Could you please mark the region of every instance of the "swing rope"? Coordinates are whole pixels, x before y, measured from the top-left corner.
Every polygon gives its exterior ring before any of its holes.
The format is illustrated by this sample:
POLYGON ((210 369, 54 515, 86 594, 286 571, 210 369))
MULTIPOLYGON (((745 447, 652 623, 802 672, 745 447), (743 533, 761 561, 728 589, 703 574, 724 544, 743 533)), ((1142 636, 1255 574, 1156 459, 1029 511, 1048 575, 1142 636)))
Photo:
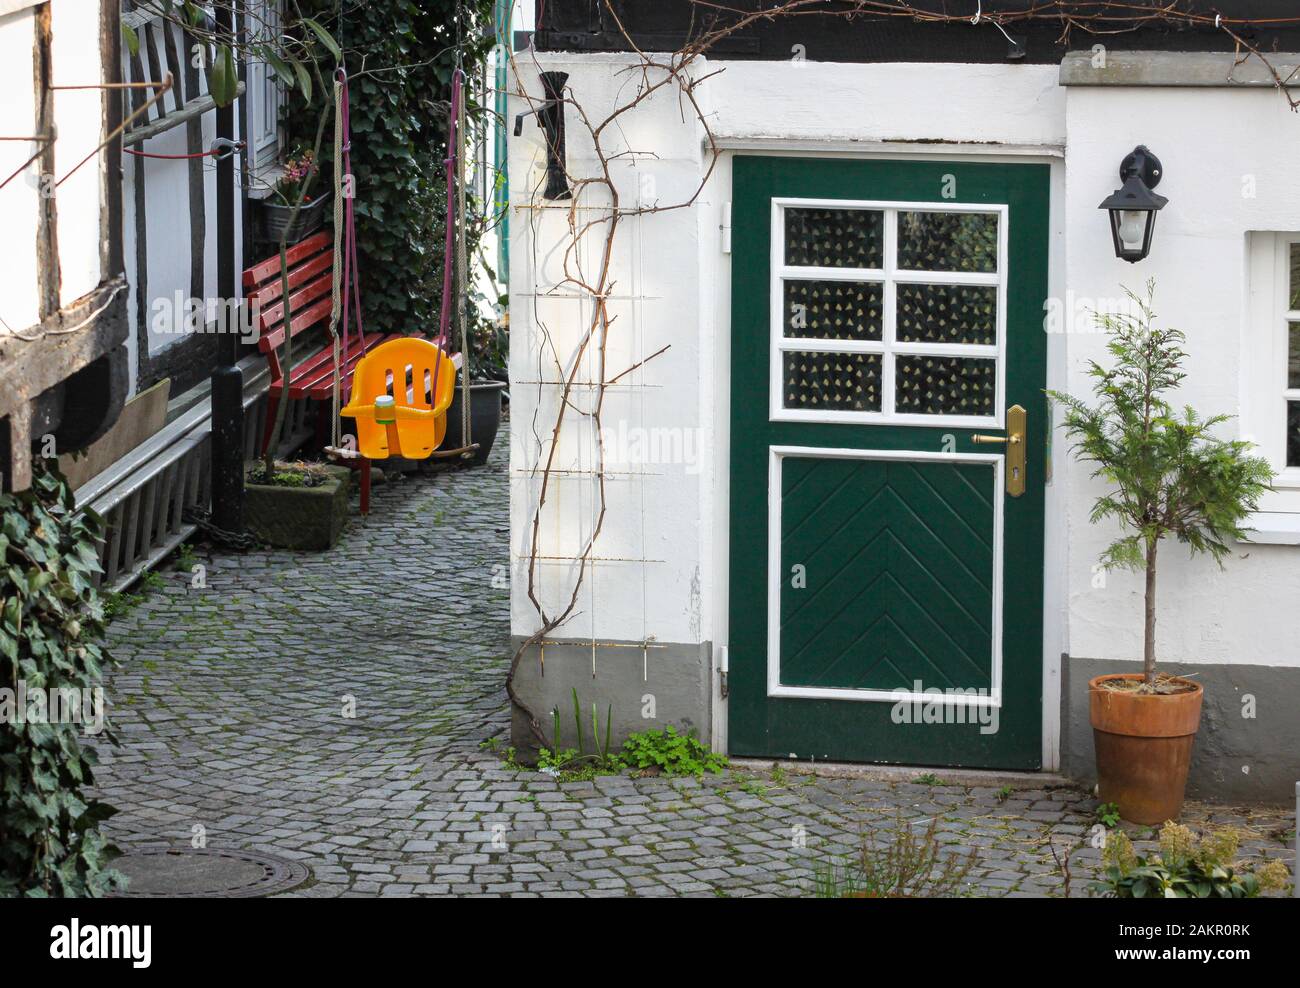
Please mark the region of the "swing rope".
POLYGON ((334 206, 334 228, 335 238, 330 331, 333 339, 333 365, 332 398, 333 409, 332 445, 339 448, 341 437, 340 413, 342 381, 342 368, 350 361, 350 316, 355 313, 358 339, 363 353, 366 347, 361 305, 354 205, 354 196, 345 194, 345 182, 352 182, 349 85, 346 70, 341 67, 335 73, 334 206))
POLYGON ((332 275, 332 309, 329 327, 332 340, 333 374, 332 381, 332 421, 331 444, 336 450, 341 445, 341 373, 339 325, 341 313, 341 240, 343 229, 343 206, 341 164, 343 139, 341 120, 343 81, 336 75, 334 83, 335 118, 334 149, 334 245, 332 275))
MULTIPOLYGON (((469 369, 470 355, 466 314, 468 288, 466 187, 465 172, 466 120, 465 100, 461 98, 456 131, 457 135, 456 155, 458 184, 457 203, 457 222, 459 233, 457 240, 456 261, 457 286, 456 297, 457 306, 456 313, 461 345, 462 430, 461 434, 462 446, 469 450, 474 448, 471 430, 471 418, 469 369)), ((464 72, 458 67, 457 71, 464 79, 464 72)))
MULTIPOLYGON (((477 448, 471 437, 469 346, 465 301, 468 290, 468 265, 466 235, 467 208, 464 169, 466 140, 465 73, 459 61, 453 72, 445 166, 446 188, 446 214, 442 295, 439 316, 438 352, 431 377, 431 406, 437 407, 440 363, 451 341, 453 304, 461 351, 462 427, 462 448, 442 452, 442 456, 466 455, 477 448)), ((334 201, 334 247, 330 331, 332 338, 333 375, 332 386, 332 449, 340 449, 342 372, 350 358, 349 335, 351 314, 355 312, 358 336, 364 353, 365 339, 361 307, 355 217, 352 195, 344 196, 344 183, 351 180, 350 104, 347 72, 340 66, 335 73, 334 201)))

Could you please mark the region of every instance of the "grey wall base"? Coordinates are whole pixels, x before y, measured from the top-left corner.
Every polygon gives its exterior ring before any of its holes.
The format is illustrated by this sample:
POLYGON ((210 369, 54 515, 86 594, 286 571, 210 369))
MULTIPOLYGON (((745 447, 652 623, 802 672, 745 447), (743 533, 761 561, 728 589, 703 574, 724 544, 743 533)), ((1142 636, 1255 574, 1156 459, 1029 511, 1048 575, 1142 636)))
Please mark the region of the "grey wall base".
MULTIPOLYGON (((1252 665, 1182 665, 1161 663, 1161 670, 1176 674, 1193 674, 1205 689, 1201 724, 1193 753, 1187 796, 1215 802, 1290 803, 1300 776, 1300 669, 1252 665), (1243 716, 1253 696, 1254 718, 1243 716)), ((1061 757, 1063 774, 1091 785, 1095 782, 1095 762, 1086 683, 1094 676, 1111 673, 1140 671, 1140 664, 1063 656, 1061 757)))
MULTIPOLYGON (((672 725, 683 733, 693 729, 707 745, 710 734, 712 676, 710 658, 713 651, 708 643, 680 644, 661 643, 645 652, 639 647, 596 647, 594 677, 591 641, 549 643, 545 648, 543 664, 540 647, 530 646, 520 664, 514 683, 517 693, 539 717, 548 740, 553 731, 551 710, 560 710, 561 748, 576 748, 572 691, 576 688, 581 709, 585 749, 592 751, 591 722, 592 703, 597 705, 603 742, 607 710, 613 722, 611 748, 618 749, 629 734, 672 725), (644 716, 652 708, 654 716, 644 716)), ((525 716, 515 708, 512 712, 512 742, 521 761, 534 761, 538 745, 529 730, 525 716)), ((523 638, 514 638, 511 649, 517 649, 523 638)))

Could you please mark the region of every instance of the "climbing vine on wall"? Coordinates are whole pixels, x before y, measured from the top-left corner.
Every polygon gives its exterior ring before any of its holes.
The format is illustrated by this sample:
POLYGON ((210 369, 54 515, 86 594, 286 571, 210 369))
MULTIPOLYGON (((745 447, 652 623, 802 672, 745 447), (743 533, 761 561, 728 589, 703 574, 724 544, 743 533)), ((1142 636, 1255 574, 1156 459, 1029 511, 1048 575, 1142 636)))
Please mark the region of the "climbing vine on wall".
MULTIPOLYGON (((100 519, 92 513, 75 513, 70 487, 58 472, 37 464, 31 489, 20 494, 0 496, 0 717, 0 896, 95 896, 112 889, 118 877, 106 867, 113 851, 97 828, 114 810, 83 792, 93 782, 94 752, 82 745, 81 732, 87 724, 95 728, 95 691, 102 688, 103 668, 109 660, 98 643, 103 633, 103 608, 92 581, 99 570, 100 519), (67 714, 75 702, 81 721, 69 720, 67 714), (57 702, 60 720, 53 722, 57 702)), ((98 712, 103 716, 103 693, 99 693, 98 712)), ((106 729, 98 738, 112 740, 106 729)))

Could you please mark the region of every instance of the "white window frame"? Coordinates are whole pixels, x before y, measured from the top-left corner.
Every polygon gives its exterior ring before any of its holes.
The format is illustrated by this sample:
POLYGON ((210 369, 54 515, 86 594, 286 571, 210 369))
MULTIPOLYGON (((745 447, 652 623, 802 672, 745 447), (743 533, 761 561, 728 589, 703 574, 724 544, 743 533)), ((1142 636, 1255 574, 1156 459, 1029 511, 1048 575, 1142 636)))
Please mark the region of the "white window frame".
POLYGON ((769 417, 770 421, 908 425, 940 427, 1002 428, 1004 423, 1005 386, 1008 205, 982 204, 774 197, 772 201, 771 231, 769 417), (899 212, 914 211, 994 214, 998 219, 997 265, 995 273, 975 273, 901 270, 897 268, 897 222, 899 212), (898 283, 992 286, 997 287, 996 344, 904 343, 896 341, 896 287, 898 283), (883 321, 881 341, 821 340, 787 337, 784 332, 784 284, 786 280, 877 282, 883 286, 883 321), (899 355, 995 359, 994 413, 988 416, 908 413, 895 412, 895 371, 893 357, 899 355), (883 268, 852 268, 785 265, 785 209, 792 208, 859 209, 884 212, 883 268), (881 354, 881 412, 784 408, 783 354, 787 351, 881 354))
POLYGON ((1272 485, 1276 488, 1261 499, 1259 514, 1251 522, 1263 536, 1252 541, 1300 542, 1300 466, 1286 466, 1286 421, 1288 400, 1300 400, 1300 389, 1287 389, 1290 323, 1300 324, 1300 310, 1290 309, 1290 251, 1292 244, 1300 244, 1300 233, 1250 233, 1248 243, 1248 314, 1244 331, 1243 392, 1243 435, 1258 445, 1257 453, 1266 458, 1277 473, 1272 485), (1297 530, 1295 538, 1275 538, 1277 528, 1297 530), (1281 518, 1277 515, 1294 515, 1294 518, 1281 518))
MULTIPOLYGON (((282 138, 279 114, 285 102, 285 90, 270 64, 257 58, 250 58, 248 62, 246 98, 250 101, 249 124, 249 158, 255 195, 269 195, 269 186, 274 185, 282 170, 280 161, 282 138)), ((260 26, 264 21, 269 33, 277 34, 281 23, 281 0, 252 0, 249 4, 251 22, 260 26)))

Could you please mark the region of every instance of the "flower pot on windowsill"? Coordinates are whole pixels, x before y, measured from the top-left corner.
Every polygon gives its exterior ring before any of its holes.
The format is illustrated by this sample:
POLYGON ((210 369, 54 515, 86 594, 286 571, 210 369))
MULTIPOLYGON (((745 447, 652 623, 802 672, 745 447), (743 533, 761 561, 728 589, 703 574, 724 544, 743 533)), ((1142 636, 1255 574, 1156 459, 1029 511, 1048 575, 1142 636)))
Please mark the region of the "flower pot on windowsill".
POLYGON ((263 242, 278 243, 283 233, 287 231, 286 243, 295 244, 318 230, 323 224, 326 209, 331 197, 324 195, 303 205, 296 218, 292 215, 295 208, 272 198, 255 200, 255 209, 257 213, 257 239, 263 242))
MULTIPOLYGON (((502 409, 502 396, 507 384, 499 381, 481 381, 470 383, 470 440, 479 447, 469 459, 461 462, 470 465, 482 465, 487 461, 500 425, 502 409)), ((462 388, 458 385, 455 391, 452 403, 448 410, 446 436, 441 448, 446 451, 460 448, 466 444, 462 435, 462 388)))
POLYGON ((351 470, 345 467, 326 466, 327 479, 315 487, 296 487, 245 482, 245 527, 260 540, 277 548, 304 550, 323 550, 332 548, 337 544, 348 521, 348 499, 351 470))
POLYGON ((1173 676, 1174 680, 1192 688, 1180 693, 1157 694, 1107 689, 1103 683, 1116 680, 1142 680, 1142 674, 1114 674, 1095 677, 1089 683, 1090 718, 1093 729, 1098 778, 1098 797, 1102 803, 1115 803, 1125 821, 1155 826, 1178 818, 1181 811, 1194 741, 1199 725, 1204 690, 1199 683, 1173 676))

